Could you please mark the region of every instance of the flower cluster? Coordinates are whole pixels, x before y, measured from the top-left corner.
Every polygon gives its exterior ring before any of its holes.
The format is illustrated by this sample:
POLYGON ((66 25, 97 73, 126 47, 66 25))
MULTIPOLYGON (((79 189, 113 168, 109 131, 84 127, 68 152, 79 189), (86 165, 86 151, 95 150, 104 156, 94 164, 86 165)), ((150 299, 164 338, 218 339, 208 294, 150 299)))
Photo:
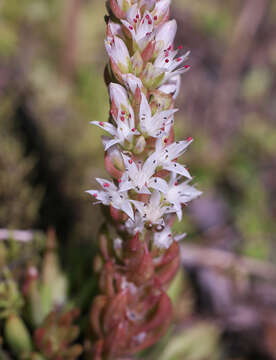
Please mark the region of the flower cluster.
POLYGON ((175 216, 181 221, 183 207, 202 193, 190 184, 192 177, 189 171, 179 160, 193 140, 191 136, 181 141, 174 141, 174 117, 177 110, 174 105, 181 83, 180 75, 189 70, 190 66, 186 62, 189 52, 183 53, 181 45, 176 48, 174 43, 177 27, 176 20, 169 20, 170 0, 108 0, 108 7, 106 49, 110 60, 105 72, 105 79, 108 86, 110 101, 110 116, 108 122, 92 121, 93 125, 100 127, 105 133, 102 138, 105 152, 105 166, 113 180, 97 178, 99 189, 86 191, 99 203, 109 207, 109 215, 100 235, 100 255, 96 258, 95 267, 99 274, 99 281, 101 293, 94 301, 91 312, 92 327, 98 339, 94 351, 95 359, 102 359, 101 355, 108 356, 121 356, 132 354, 153 344, 166 330, 170 322, 171 314, 171 302, 164 289, 174 276, 179 266, 179 247, 177 243, 185 234, 175 236, 171 229, 175 216), (109 231, 111 223, 115 226, 116 236, 109 231))
MULTIPOLYGON (((101 179, 97 180, 102 189, 87 191, 99 202, 125 213, 130 218, 126 222, 126 227, 142 233, 149 224, 158 225, 165 229, 170 217, 175 213, 181 221, 183 206, 202 193, 189 184, 191 176, 188 170, 176 160, 182 155, 193 140, 189 138, 183 141, 172 142, 173 135, 174 115, 177 111, 173 105, 173 100, 179 91, 180 83, 180 75, 189 69, 190 65, 183 65, 189 54, 179 55, 182 45, 175 49, 174 42, 177 27, 176 20, 166 21, 169 10, 170 0, 149 1, 115 1, 110 2, 115 14, 121 14, 120 21, 115 22, 109 18, 107 29, 107 37, 105 44, 110 60, 111 67, 118 83, 110 82, 109 89, 111 108, 109 122, 93 121, 92 124, 97 125, 108 133, 109 137, 103 137, 104 149, 110 153, 115 151, 114 146, 118 151, 117 156, 121 156, 123 166, 120 170, 120 174, 112 181, 101 179)), ((154 241, 156 246, 168 248, 172 241, 168 236, 167 241, 154 241)))

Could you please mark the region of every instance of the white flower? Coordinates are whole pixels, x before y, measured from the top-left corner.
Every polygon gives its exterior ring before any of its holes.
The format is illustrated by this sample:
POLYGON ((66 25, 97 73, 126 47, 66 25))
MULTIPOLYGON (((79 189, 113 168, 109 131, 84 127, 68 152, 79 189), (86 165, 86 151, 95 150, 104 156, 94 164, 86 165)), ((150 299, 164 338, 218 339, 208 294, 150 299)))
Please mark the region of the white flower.
POLYGON ((173 95, 173 97, 175 100, 179 93, 181 84, 181 77, 180 75, 172 76, 162 85, 158 88, 158 90, 164 92, 164 93, 173 95))
POLYGON ((118 66, 122 73, 128 73, 130 69, 131 63, 131 62, 128 50, 123 40, 116 36, 112 36, 114 37, 108 37, 106 41, 105 39, 105 44, 106 50, 109 56, 115 63, 118 66))
POLYGON ((191 138, 186 139, 188 140, 174 142, 166 147, 159 137, 156 142, 156 148, 155 152, 151 155, 157 162, 157 166, 161 166, 163 170, 164 169, 191 179, 191 176, 187 169, 182 165, 173 160, 176 159, 184 153, 186 149, 190 144, 194 140, 191 138))
POLYGON ((156 2, 154 10, 152 12, 153 19, 156 21, 158 21, 161 19, 168 13, 171 2, 171 0, 161 0, 157 2, 156 2))
POLYGON ((146 11, 145 12, 142 18, 137 4, 135 4, 127 11, 127 17, 129 21, 121 20, 126 29, 128 29, 130 32, 133 40, 140 50, 143 50, 152 39, 153 37, 154 22, 150 12, 146 11))
POLYGON ((127 214, 131 219, 134 219, 134 214, 132 206, 127 194, 127 192, 119 192, 118 188, 114 183, 104 179, 96 178, 97 181, 101 186, 103 190, 91 190, 85 191, 94 197, 100 203, 106 205, 110 205, 116 209, 121 210, 127 214))
POLYGON ((111 101, 115 103, 117 110, 122 110, 129 111, 133 116, 133 111, 131 106, 130 105, 127 92, 126 91, 124 87, 118 84, 114 83, 110 83, 109 86, 109 93, 111 101))
POLYGON ((145 95, 141 92, 140 118, 140 129, 143 134, 147 136, 155 137, 166 136, 168 135, 172 125, 173 125, 174 121, 173 114, 179 109, 172 109, 159 112, 158 111, 152 116, 151 108, 149 104, 145 95))
POLYGON ((168 184, 168 188, 167 191, 165 195, 166 201, 167 201, 172 204, 176 213, 178 217, 178 218, 180 222, 182 218, 182 204, 185 204, 198 197, 203 193, 195 188, 195 187, 188 185, 189 181, 190 180, 180 183, 178 183, 178 178, 176 174, 172 173, 171 178, 168 184))
POLYGON ((166 214, 174 212, 173 210, 172 210, 165 204, 161 202, 161 195, 159 191, 154 191, 151 196, 147 204, 139 201, 133 200, 131 200, 131 201, 139 212, 144 222, 148 222, 152 224, 164 225, 164 221, 163 216, 166 214))
POLYGON ((133 235, 137 233, 138 232, 142 233, 144 229, 144 222, 142 218, 140 213, 137 211, 136 211, 134 216, 134 220, 130 219, 128 219, 125 223, 125 227, 129 234, 133 235))
POLYGON ((117 109, 113 109, 112 115, 116 126, 112 125, 110 122, 106 122, 93 121, 90 123, 98 126, 108 132, 114 138, 110 139, 105 139, 104 145, 105 151, 109 149, 112 146, 118 143, 122 145, 127 141, 131 143, 134 135, 139 135, 139 132, 135 129, 134 125, 134 113, 132 108, 128 100, 126 90, 122 86, 117 84, 111 83, 109 89, 111 100, 115 105, 117 109))
POLYGON ((155 39, 157 43, 157 48, 160 52, 165 50, 169 48, 173 48, 173 44, 177 29, 177 24, 175 20, 171 20, 163 24, 157 31, 155 39))
POLYGON ((154 233, 154 245, 159 248, 164 249, 168 249, 174 241, 179 241, 185 237, 187 235, 184 233, 177 236, 173 237, 171 229, 169 226, 166 226, 163 231, 154 233))
POLYGON ((151 194, 149 188, 155 189, 160 191, 165 192, 167 188, 167 184, 165 180, 164 180, 159 177, 153 177, 156 167, 157 162, 154 157, 155 156, 151 156, 143 163, 138 163, 138 167, 133 160, 126 155, 122 154, 125 166, 125 172, 121 178, 120 187, 120 191, 127 191, 132 189, 141 194, 151 194))
POLYGON ((178 50, 173 50, 171 46, 170 47, 166 49, 159 54, 154 62, 154 67, 162 69, 165 73, 165 75, 162 83, 164 83, 168 81, 171 77, 174 77, 183 73, 189 70, 190 69, 190 65, 185 65, 181 67, 179 67, 188 57, 190 53, 190 51, 186 52, 185 54, 181 56, 177 56, 178 52, 178 50))

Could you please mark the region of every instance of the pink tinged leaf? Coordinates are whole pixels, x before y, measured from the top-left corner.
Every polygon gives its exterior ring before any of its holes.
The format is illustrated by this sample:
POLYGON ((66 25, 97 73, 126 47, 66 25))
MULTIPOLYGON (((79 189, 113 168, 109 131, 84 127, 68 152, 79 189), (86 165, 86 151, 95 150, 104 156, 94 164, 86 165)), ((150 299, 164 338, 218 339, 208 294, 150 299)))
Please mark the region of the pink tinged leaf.
POLYGON ((117 0, 111 0, 109 1, 110 7, 112 11, 116 18, 121 19, 125 18, 125 13, 118 4, 117 0))
POLYGON ((141 55, 143 60, 145 63, 149 62, 152 58, 154 54, 156 42, 154 41, 150 41, 146 47, 143 51, 141 55))
POLYGON ((104 161, 105 167, 109 174, 113 177, 117 179, 121 178, 122 174, 122 171, 121 171, 117 168, 115 166, 110 155, 109 155, 107 151, 105 154, 104 161))
POLYGON ((93 331, 100 337, 103 335, 102 330, 101 324, 102 314, 106 305, 107 305, 108 300, 107 296, 101 295, 99 295, 94 299, 92 307, 90 313, 90 323, 92 326, 93 331))

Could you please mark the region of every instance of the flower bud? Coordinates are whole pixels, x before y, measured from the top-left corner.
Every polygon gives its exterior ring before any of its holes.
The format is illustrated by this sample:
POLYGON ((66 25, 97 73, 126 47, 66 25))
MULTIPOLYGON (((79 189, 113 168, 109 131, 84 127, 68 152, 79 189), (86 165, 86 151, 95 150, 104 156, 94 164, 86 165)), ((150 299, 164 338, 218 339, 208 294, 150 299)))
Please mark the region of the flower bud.
POLYGON ((31 337, 24 323, 21 318, 15 315, 10 315, 5 323, 4 332, 4 337, 5 341, 8 345, 12 353, 17 356, 21 356, 24 354, 29 354, 32 349, 32 342, 31 337))
POLYGON ((145 136, 139 136, 141 137, 137 138, 133 151, 136 155, 143 153, 145 149, 146 145, 146 141, 144 137, 145 136))
POLYGON ((132 58, 131 57, 133 73, 136 75, 134 76, 139 76, 143 69, 143 64, 144 66, 143 60, 139 51, 136 51, 132 58))

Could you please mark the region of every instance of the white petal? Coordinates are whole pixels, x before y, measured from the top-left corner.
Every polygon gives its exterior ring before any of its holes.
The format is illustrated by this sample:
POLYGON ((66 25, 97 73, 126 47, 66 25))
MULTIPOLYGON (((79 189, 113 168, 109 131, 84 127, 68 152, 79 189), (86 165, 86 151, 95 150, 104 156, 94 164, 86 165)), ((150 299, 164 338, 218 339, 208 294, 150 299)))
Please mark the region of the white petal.
POLYGON ((93 121, 89 123, 97 126, 108 132, 110 134, 114 136, 116 133, 117 132, 115 127, 111 124, 108 122, 101 122, 97 121, 93 121))
POLYGON ((163 45, 162 48, 162 50, 166 49, 173 44, 177 29, 177 24, 175 20, 171 20, 162 25, 157 32, 156 37, 156 41, 161 41, 163 45))
POLYGON ((122 78, 126 86, 132 93, 133 95, 135 92, 137 87, 141 89, 143 86, 142 81, 138 78, 132 74, 128 73, 129 74, 124 74, 123 73, 122 78))
POLYGON ((122 106, 126 108, 129 106, 128 96, 126 91, 124 87, 118 84, 114 83, 110 83, 109 88, 110 99, 114 101, 117 108, 119 110, 122 106))
POLYGON ((122 203, 121 208, 132 220, 134 220, 134 216, 133 209, 130 202, 127 200, 122 203))
POLYGON ((181 175, 186 177, 190 179, 192 178, 190 174, 186 168, 178 163, 174 162, 169 162, 171 163, 164 164, 163 167, 164 169, 181 175))
POLYGON ((148 187, 150 187, 156 190, 163 192, 164 194, 167 193, 168 189, 168 185, 166 181, 163 179, 159 177, 152 177, 148 182, 148 187))

